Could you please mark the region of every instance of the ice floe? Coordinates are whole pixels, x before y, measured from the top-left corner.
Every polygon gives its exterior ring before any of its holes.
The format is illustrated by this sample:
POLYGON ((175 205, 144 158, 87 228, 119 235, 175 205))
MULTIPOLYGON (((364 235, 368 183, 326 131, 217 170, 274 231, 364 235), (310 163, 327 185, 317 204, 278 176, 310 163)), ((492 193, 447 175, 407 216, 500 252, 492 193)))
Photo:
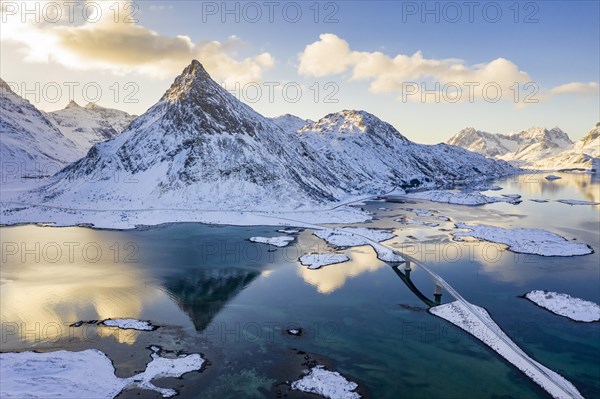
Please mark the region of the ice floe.
POLYGON ((314 254, 308 254, 301 256, 299 260, 302 265, 306 266, 310 269, 317 269, 324 266, 336 264, 345 262, 349 260, 349 258, 343 254, 329 253, 316 253, 314 254))
POLYGON ((576 321, 585 322, 593 322, 600 321, 600 306, 596 303, 573 297, 567 294, 553 292, 542 290, 534 290, 524 295, 524 297, 541 307, 546 309, 555 314, 569 318, 576 321))
POLYGON ((317 365, 309 370, 302 379, 292 382, 291 389, 309 393, 313 393, 329 399, 357 399, 361 397, 357 392, 352 392, 359 386, 355 382, 349 381, 339 373, 327 370, 321 365, 317 365))
POLYGON ((251 237, 249 240, 252 242, 261 243, 270 245, 278 247, 285 247, 294 241, 294 237, 284 236, 279 236, 277 237, 251 237))
POLYGON ((106 319, 99 323, 100 324, 111 327, 117 327, 123 329, 130 329, 142 331, 152 331, 158 328, 150 322, 131 318, 119 318, 117 319, 106 319))
POLYGON ((572 200, 558 200, 558 202, 571 205, 599 205, 600 203, 598 202, 589 201, 579 200, 574 200, 570 199, 572 200))
POLYGON ((0 386, 0 397, 5 398, 39 398, 58 397, 81 398, 114 398, 123 390, 129 388, 139 388, 158 392, 164 397, 171 397, 177 394, 176 390, 156 387, 151 381, 156 378, 169 377, 179 377, 188 372, 200 370, 205 360, 198 354, 183 355, 175 358, 166 358, 159 355, 160 348, 152 347, 152 359, 148 364, 145 371, 128 378, 120 378, 115 375, 115 370, 111 360, 102 352, 95 349, 73 352, 64 350, 44 353, 33 352, 5 353, 0 354, 0 367, 2 378, 0 386))
POLYGON ((485 225, 471 225, 464 223, 457 223, 456 227, 460 229, 468 229, 469 231, 454 232, 452 234, 457 241, 461 241, 461 237, 472 237, 496 243, 508 245, 508 250, 515 252, 545 256, 565 256, 586 255, 594 252, 587 244, 570 241, 559 235, 545 230, 520 228, 510 229, 500 227, 485 225))
POLYGON ((317 230, 313 233, 318 237, 325 240, 330 244, 339 247, 349 247, 369 245, 375 250, 379 259, 386 262, 401 262, 405 261, 402 257, 396 254, 389 248, 378 243, 392 238, 396 236, 389 230, 373 229, 358 227, 356 228, 341 228, 317 230))
POLYGON ((517 200, 515 199, 520 199, 521 197, 521 195, 517 194, 502 194, 503 197, 514 199, 517 200))
POLYGON ((130 318, 117 318, 113 319, 107 319, 98 321, 98 320, 79 321, 71 324, 70 327, 79 327, 85 324, 92 325, 90 324, 96 325, 112 327, 117 327, 123 329, 131 329, 141 331, 152 331, 156 330, 159 326, 153 325, 150 321, 146 321, 130 318))
POLYGON ((561 177, 560 176, 552 175, 547 175, 549 176, 545 176, 545 180, 546 179, 550 181, 561 179, 561 177))
POLYGON ((471 192, 467 193, 458 191, 434 190, 429 191, 406 194, 408 198, 427 200, 434 202, 446 203, 460 205, 468 205, 475 206, 499 202, 505 202, 515 204, 521 202, 520 199, 505 197, 492 197, 476 192, 471 192))
POLYGON ((277 232, 287 234, 294 234, 299 233, 302 231, 299 229, 294 229, 288 228, 290 229, 283 229, 277 230, 277 232))
POLYGON ((431 222, 427 222, 418 220, 414 220, 403 218, 399 218, 401 219, 395 219, 395 221, 405 224, 410 225, 419 225, 431 227, 435 227, 439 226, 439 223, 431 222))
POLYGON ((583 399, 577 388, 562 376, 534 360, 530 357, 511 340, 492 319, 486 310, 467 302, 456 301, 430 308, 429 312, 455 325, 478 339, 520 370, 549 393, 553 397, 559 399, 583 399))
POLYGON ((549 202, 548 200, 542 199, 531 199, 529 200, 537 203, 545 203, 549 202))
POLYGON ((441 221, 450 221, 451 219, 449 217, 445 216, 438 216, 438 218, 437 219, 441 221))

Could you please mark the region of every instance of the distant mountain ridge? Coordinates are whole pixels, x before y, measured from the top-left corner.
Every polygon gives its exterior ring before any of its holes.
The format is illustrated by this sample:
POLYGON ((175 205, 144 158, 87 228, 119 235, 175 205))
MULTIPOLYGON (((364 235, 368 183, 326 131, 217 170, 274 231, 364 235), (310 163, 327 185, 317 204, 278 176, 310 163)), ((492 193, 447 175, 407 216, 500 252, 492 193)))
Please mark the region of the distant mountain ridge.
POLYGON ((566 133, 557 127, 550 129, 539 127, 533 127, 520 132, 511 134, 495 134, 477 130, 473 128, 465 128, 449 139, 447 143, 451 145, 458 146, 491 158, 502 159, 520 165, 539 160, 556 154, 566 149, 573 143, 566 133))
POLYGON ((448 144, 458 146, 491 158, 505 160, 519 167, 530 168, 560 169, 577 168, 587 169, 591 168, 593 158, 600 156, 598 133, 598 124, 584 138, 574 143, 567 134, 557 127, 550 129, 535 127, 516 133, 507 135, 503 134, 496 134, 480 131, 473 128, 465 128, 449 139, 448 144))

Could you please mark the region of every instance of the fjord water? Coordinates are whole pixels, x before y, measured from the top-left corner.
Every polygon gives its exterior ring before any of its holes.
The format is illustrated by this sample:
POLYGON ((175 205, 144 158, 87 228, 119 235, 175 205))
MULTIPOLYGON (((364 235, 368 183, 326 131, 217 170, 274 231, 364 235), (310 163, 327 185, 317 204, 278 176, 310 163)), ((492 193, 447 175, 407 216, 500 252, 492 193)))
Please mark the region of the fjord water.
MULTIPOLYGON (((2 351, 99 348, 113 360, 119 376, 131 375, 149 360, 148 344, 160 345, 165 349, 201 353, 211 362, 203 372, 185 375, 182 380, 164 380, 161 385, 178 388, 182 397, 272 397, 277 383, 298 379, 303 358, 297 351, 307 352, 359 384, 372 398, 510 398, 538 398, 547 395, 515 368, 474 338, 426 312, 427 307, 388 265, 378 260, 370 246, 342 250, 352 261, 311 271, 296 262, 300 254, 328 250, 328 246, 306 229, 290 247, 279 249, 247 241, 250 236, 278 236, 276 227, 209 226, 198 224, 173 224, 127 231, 27 226, 1 228, 2 251, 1 290, 2 351), (123 331, 91 325, 68 327, 78 320, 100 320, 113 317, 132 317, 151 321, 162 327, 152 332, 123 331), (289 336, 286 328, 302 327, 302 337, 289 336)), ((598 206, 572 206, 555 201, 561 199, 577 199, 600 202, 600 182, 585 174, 560 174, 561 180, 549 181, 536 173, 494 181, 505 189, 486 195, 522 194, 522 204, 497 203, 477 208, 425 202, 403 204, 374 201, 362 206, 376 215, 365 227, 391 228, 398 237, 386 242, 426 262, 470 302, 486 308, 497 323, 529 355, 573 382, 585 397, 598 397, 600 390, 600 323, 579 323, 551 314, 519 296, 533 289, 548 289, 600 303, 600 214, 598 206), (596 253, 578 257, 544 257, 510 253, 500 245, 472 241, 454 242, 449 236, 455 222, 478 223, 507 227, 543 228, 590 245, 596 253), (401 216, 434 222, 441 215, 451 218, 437 227, 407 225, 394 221, 401 216), (431 217, 416 217, 407 207, 438 211, 431 217), (545 199, 550 202, 538 203, 529 199, 545 199)), ((411 280, 422 294, 433 300, 434 283, 417 267, 410 272, 411 280)), ((144 397, 150 393, 129 391, 119 397, 144 397)), ((444 292, 442 303, 453 300, 444 292)))

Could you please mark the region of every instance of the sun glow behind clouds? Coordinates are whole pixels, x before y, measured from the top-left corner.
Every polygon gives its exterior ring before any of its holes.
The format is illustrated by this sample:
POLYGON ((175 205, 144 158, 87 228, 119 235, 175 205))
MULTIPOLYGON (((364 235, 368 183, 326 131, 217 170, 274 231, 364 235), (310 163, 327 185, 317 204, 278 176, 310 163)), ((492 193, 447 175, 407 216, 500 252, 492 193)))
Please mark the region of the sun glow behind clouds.
POLYGON ((26 12, 25 4, 16 9, 9 3, 2 4, 2 41, 18 43, 25 62, 36 63, 54 62, 75 70, 92 70, 107 71, 117 75, 130 74, 141 74, 155 78, 171 77, 179 72, 194 58, 199 59, 212 76, 226 81, 243 83, 261 81, 263 72, 274 65, 274 59, 267 51, 250 58, 235 59, 242 42, 237 36, 230 36, 225 42, 213 41, 202 41, 195 43, 186 35, 166 36, 145 27, 136 19, 129 16, 130 12, 125 12, 132 3, 128 2, 86 2, 90 8, 56 9, 48 5, 56 2, 32 2, 27 9, 35 12, 26 12))

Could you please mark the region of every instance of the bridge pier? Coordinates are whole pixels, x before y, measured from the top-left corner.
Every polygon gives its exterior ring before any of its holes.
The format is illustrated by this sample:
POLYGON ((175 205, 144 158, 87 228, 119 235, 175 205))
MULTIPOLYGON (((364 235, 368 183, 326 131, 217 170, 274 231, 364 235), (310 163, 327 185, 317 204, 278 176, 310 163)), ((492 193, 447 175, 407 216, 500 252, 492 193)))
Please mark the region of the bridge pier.
POLYGON ((440 284, 436 280, 435 286, 435 290, 433 294, 434 296, 434 302, 439 305, 440 303, 441 305, 442 289, 442 288, 440 284))

